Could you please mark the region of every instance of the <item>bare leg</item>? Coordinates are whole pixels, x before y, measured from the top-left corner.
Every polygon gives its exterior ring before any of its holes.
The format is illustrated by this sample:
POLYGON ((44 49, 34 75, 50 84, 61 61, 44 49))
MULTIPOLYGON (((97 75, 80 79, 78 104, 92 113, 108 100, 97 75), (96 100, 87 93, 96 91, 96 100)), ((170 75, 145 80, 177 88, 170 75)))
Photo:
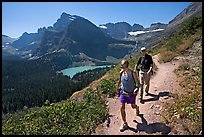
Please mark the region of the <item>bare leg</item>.
POLYGON ((136 115, 139 115, 140 111, 139 113, 139 106, 134 103, 130 105, 132 106, 131 107, 134 109, 136 109, 136 115))
POLYGON ((136 109, 137 105, 135 104, 131 104, 131 107, 134 109, 136 109))
POLYGON ((121 103, 121 109, 120 107, 121 111, 121 114, 123 122, 122 127, 121 125, 120 131, 122 132, 127 129, 128 129, 128 126, 126 120, 125 106, 125 103, 121 103))
POLYGON ((122 119, 124 123, 126 122, 126 118, 125 107, 125 103, 121 103, 121 109, 120 107, 122 119))

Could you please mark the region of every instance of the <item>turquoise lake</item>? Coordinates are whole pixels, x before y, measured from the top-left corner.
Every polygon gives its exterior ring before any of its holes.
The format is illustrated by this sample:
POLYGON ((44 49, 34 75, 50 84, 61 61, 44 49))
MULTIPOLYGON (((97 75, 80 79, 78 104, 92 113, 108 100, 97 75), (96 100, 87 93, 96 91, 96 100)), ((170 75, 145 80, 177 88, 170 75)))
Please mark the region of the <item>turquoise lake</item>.
POLYGON ((80 72, 87 71, 88 70, 92 70, 98 68, 112 67, 110 66, 112 65, 105 65, 101 66, 85 66, 77 67, 69 68, 59 71, 63 73, 63 75, 71 76, 69 77, 71 78, 76 74, 80 72))

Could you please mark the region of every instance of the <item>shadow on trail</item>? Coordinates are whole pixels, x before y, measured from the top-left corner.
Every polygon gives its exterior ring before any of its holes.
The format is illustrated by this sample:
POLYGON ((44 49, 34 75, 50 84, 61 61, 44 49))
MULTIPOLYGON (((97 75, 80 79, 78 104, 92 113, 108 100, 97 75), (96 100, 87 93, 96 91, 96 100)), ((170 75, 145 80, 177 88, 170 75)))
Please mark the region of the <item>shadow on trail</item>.
POLYGON ((139 132, 143 131, 149 134, 155 133, 157 132, 161 132, 162 135, 164 135, 168 134, 171 130, 172 129, 164 124, 166 123, 162 123, 160 122, 148 124, 146 120, 143 116, 143 114, 138 115, 140 116, 142 123, 140 123, 135 120, 132 121, 136 123, 137 123, 136 128, 130 127, 129 126, 129 130, 130 130, 136 133, 139 131, 139 132))
POLYGON ((159 94, 158 95, 150 93, 148 93, 148 96, 151 96, 151 98, 145 99, 142 100, 142 104, 143 103, 151 101, 155 101, 159 100, 160 97, 168 96, 169 97, 173 97, 171 93, 166 91, 162 91, 164 92, 159 92, 159 94))

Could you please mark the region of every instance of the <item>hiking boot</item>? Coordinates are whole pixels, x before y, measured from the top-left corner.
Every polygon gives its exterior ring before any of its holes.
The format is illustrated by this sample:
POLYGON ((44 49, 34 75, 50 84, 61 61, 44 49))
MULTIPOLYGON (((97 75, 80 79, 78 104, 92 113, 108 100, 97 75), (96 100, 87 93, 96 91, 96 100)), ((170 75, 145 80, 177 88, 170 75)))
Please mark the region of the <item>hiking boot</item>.
POLYGON ((121 133, 122 132, 126 130, 127 128, 128 130, 128 126, 126 121, 124 124, 123 122, 123 124, 120 128, 121 133))
POLYGON ((139 110, 139 106, 136 106, 136 115, 138 116, 140 114, 139 110))

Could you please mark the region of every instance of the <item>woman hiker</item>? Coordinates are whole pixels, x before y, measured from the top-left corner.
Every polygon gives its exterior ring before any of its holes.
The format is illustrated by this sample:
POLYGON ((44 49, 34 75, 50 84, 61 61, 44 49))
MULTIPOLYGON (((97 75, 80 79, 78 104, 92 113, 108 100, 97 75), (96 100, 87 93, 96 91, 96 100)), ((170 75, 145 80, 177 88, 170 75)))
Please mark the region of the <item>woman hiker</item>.
POLYGON ((139 89, 134 85, 136 84, 135 81, 139 84, 139 81, 137 76, 135 72, 128 68, 129 64, 129 62, 125 59, 121 61, 121 66, 122 70, 120 72, 120 78, 118 84, 118 86, 116 88, 116 94, 119 95, 120 95, 120 99, 121 105, 120 109, 123 122, 122 127, 121 125, 120 131, 122 132, 127 129, 128 129, 128 125, 126 119, 125 107, 125 103, 130 104, 131 104, 131 107, 136 110, 136 115, 139 115, 139 107, 135 102, 136 96, 139 89), (119 91, 120 88, 120 93, 119 91))

